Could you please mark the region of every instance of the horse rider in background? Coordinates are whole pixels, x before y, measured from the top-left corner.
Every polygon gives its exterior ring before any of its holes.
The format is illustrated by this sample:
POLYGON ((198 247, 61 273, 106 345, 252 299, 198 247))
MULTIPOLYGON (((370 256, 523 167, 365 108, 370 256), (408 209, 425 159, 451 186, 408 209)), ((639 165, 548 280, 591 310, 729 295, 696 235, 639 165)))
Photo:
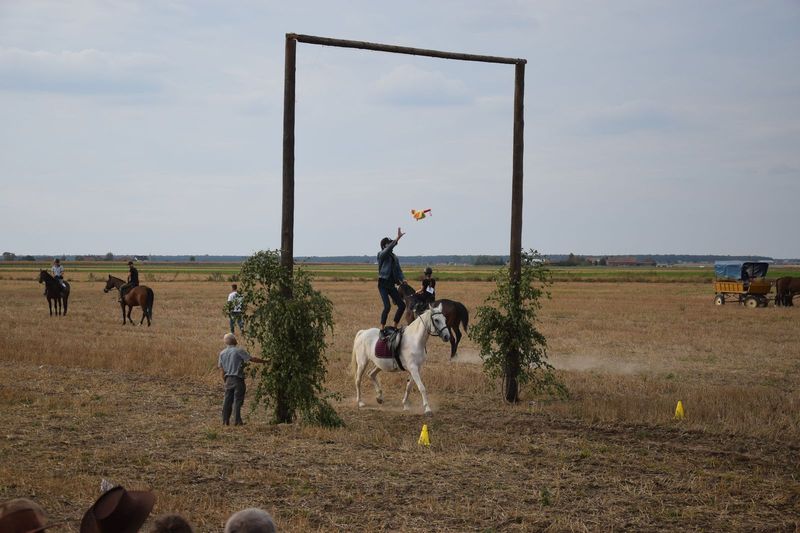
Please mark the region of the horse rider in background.
POLYGON ((125 293, 139 285, 139 278, 138 271, 135 267, 133 261, 128 261, 129 270, 129 274, 127 279, 127 283, 120 287, 120 302, 124 302, 125 293))
POLYGON ((416 292, 416 299, 418 303, 415 307, 417 310, 417 314, 422 313, 428 305, 432 304, 436 298, 436 281, 433 277, 433 269, 430 267, 425 267, 425 277, 422 278, 422 288, 416 292))
MULTIPOLYGON (((64 280, 63 281, 64 268, 61 264, 59 259, 55 257, 53 264, 51 268, 51 272, 54 278, 59 282, 62 289, 65 289, 66 287, 64 280)), ((46 288, 45 290, 45 296, 46 294, 46 288)))

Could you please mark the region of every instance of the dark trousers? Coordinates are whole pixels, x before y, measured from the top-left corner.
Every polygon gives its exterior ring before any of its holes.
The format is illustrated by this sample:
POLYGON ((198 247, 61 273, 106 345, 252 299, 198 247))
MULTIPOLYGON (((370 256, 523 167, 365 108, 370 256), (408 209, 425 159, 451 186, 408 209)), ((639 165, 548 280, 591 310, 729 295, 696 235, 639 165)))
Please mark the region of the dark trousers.
POLYGON ((397 307, 394 317, 394 322, 398 323, 402 317, 406 307, 404 300, 400 295, 397 289, 393 283, 383 279, 379 279, 378 284, 379 291, 383 304, 383 310, 381 314, 381 325, 385 325, 391 306, 389 298, 391 297, 397 307))
POLYGON ((224 425, 229 425, 232 412, 233 412, 235 425, 241 425, 243 422, 241 416, 241 408, 245 397, 246 387, 244 379, 237 376, 226 376, 225 381, 225 393, 222 412, 222 420, 224 425))
POLYGON ((138 283, 134 284, 136 283, 129 282, 124 284, 120 287, 120 300, 124 299, 126 293, 137 286, 138 286, 138 283))

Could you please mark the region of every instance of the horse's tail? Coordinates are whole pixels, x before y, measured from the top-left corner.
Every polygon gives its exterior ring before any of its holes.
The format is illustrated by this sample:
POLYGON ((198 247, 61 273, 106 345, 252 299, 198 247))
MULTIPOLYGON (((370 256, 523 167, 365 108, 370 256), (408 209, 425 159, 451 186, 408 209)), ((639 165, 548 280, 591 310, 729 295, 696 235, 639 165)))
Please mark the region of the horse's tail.
POLYGON ((351 355, 350 368, 350 372, 354 372, 357 367, 357 363, 356 361, 357 357, 356 348, 358 338, 362 330, 359 330, 355 336, 351 355))
POLYGON ((465 331, 469 330, 468 329, 469 317, 469 313, 466 307, 460 302, 455 301, 454 303, 458 311, 459 315, 462 319, 463 326, 465 331))
POLYGON ((70 292, 70 288, 69 283, 65 282, 66 286, 66 287, 63 292, 63 314, 66 315, 68 307, 68 300, 70 292))
POLYGON ((357 346, 359 346, 359 337, 363 334, 365 330, 359 330, 355 336, 354 339, 352 354, 350 365, 351 372, 355 372, 357 368, 357 346))
POLYGON ((146 310, 148 318, 152 321, 153 317, 152 316, 153 305, 154 299, 154 293, 152 289, 148 287, 147 289, 146 306, 146 310))

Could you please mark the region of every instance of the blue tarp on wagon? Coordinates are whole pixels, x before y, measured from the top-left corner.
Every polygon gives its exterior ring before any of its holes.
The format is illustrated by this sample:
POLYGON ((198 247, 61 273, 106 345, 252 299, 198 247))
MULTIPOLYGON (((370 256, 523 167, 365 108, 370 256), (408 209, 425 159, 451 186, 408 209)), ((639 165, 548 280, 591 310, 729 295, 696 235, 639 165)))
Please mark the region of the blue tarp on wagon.
POLYGON ((769 263, 763 262, 724 261, 717 261, 715 264, 715 277, 718 279, 741 280, 745 278, 761 278, 766 276, 768 269, 769 263))

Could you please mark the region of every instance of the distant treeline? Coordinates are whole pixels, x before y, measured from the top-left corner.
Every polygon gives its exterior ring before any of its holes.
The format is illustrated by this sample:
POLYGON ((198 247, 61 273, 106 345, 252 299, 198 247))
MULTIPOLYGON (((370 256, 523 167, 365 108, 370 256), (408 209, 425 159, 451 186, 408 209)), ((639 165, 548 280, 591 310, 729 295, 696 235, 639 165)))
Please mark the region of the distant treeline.
MULTIPOLYGON (((631 259, 643 264, 650 263, 669 265, 689 263, 712 263, 719 260, 774 261, 778 263, 799 263, 800 259, 775 259, 765 256, 707 255, 675 254, 590 255, 564 254, 546 254, 542 256, 549 264, 569 266, 610 264, 608 260, 626 260, 631 259)), ((110 252, 101 255, 89 254, 20 255, 10 252, 2 252, 2 261, 51 261, 57 257, 64 261, 133 261, 196 263, 242 263, 248 256, 230 255, 178 255, 114 254, 110 252)), ((418 265, 448 264, 453 265, 502 265, 508 263, 509 255, 427 255, 407 256, 399 256, 403 264, 418 265)), ((347 256, 299 256, 294 259, 298 263, 376 264, 375 255, 349 255, 347 256)))

